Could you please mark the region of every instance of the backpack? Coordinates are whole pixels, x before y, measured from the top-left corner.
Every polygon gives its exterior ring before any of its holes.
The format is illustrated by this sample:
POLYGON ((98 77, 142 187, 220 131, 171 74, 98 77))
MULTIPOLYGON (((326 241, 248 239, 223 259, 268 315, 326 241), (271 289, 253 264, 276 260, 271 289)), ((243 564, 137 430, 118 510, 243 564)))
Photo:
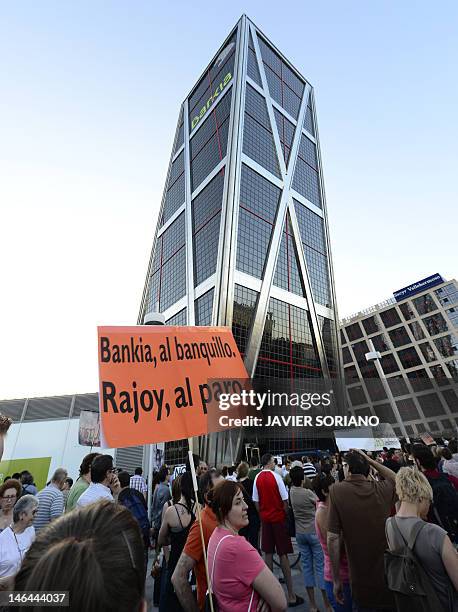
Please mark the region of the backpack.
POLYGON ((396 517, 392 517, 391 524, 397 536, 405 545, 394 550, 387 550, 384 554, 384 561, 385 575, 388 588, 394 595, 397 612, 445 612, 427 573, 421 564, 413 550, 417 536, 426 523, 421 521, 415 524, 411 532, 407 544, 396 522, 396 517))
POLYGON ((430 508, 429 519, 433 522, 437 524, 446 530, 452 542, 458 543, 458 494, 453 485, 445 474, 441 474, 438 478, 427 478, 433 491, 433 501, 430 508))
POLYGON ((149 545, 149 536, 150 526, 147 511, 142 500, 134 494, 131 493, 122 497, 122 501, 120 503, 126 507, 132 514, 138 523, 144 540, 145 545, 149 545))

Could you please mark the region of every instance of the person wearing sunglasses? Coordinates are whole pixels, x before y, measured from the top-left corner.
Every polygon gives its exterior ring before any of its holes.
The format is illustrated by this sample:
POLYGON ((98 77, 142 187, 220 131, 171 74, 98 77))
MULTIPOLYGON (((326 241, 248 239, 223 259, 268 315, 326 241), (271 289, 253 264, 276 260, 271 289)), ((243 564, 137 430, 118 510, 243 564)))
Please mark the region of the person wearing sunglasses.
POLYGON ((38 499, 32 495, 25 495, 18 500, 13 510, 13 520, 11 524, 0 533, 0 578, 11 577, 15 575, 19 569, 27 551, 30 547, 35 538, 35 530, 32 524, 38 508, 38 499))

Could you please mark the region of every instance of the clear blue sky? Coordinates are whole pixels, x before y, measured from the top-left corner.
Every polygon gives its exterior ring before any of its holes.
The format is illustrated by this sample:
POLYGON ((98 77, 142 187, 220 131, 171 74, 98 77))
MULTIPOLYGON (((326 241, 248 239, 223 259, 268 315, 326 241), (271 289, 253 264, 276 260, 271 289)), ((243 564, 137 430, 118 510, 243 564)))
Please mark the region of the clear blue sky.
POLYGON ((395 1, 259 2, 206 3, 137 1, 133 2, 4 2, 0 19, 0 201, 2 208, 0 398, 93 391, 97 388, 96 351, 96 325, 134 323, 137 316, 179 105, 240 15, 245 12, 315 86, 340 316, 344 316, 390 296, 392 291, 437 271, 449 278, 457 276, 457 196, 458 88, 457 84, 458 6, 456 2, 395 1), (289 9, 282 16, 278 7, 289 9))

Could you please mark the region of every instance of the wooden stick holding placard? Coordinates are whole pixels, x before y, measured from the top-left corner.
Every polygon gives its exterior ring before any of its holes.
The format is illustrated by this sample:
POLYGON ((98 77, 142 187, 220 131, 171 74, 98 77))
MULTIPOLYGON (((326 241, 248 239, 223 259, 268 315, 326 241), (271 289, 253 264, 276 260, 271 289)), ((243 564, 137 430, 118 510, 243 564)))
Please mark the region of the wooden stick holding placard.
MULTIPOLYGON (((213 602, 212 595, 212 587, 209 576, 207 559, 207 555, 202 525, 199 501, 198 498, 198 486, 196 473, 194 463, 192 450, 190 450, 188 452, 190 466, 192 477, 194 492, 195 490, 196 502, 197 520, 198 520, 202 544, 203 553, 206 577, 207 581, 209 596, 209 600, 210 604, 211 612, 214 612, 213 602)), ((189 449, 193 448, 192 447, 192 438, 188 438, 189 449)))

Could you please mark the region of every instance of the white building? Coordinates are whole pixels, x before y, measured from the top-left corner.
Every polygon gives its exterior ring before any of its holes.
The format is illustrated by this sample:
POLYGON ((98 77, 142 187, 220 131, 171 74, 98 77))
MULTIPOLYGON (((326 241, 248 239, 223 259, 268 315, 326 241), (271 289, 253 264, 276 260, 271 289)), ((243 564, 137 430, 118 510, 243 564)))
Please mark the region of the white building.
POLYGON ((409 436, 419 435, 427 431, 435 434, 456 435, 458 428, 458 285, 456 280, 445 281, 438 273, 395 292, 389 300, 371 307, 341 321, 341 332, 342 353, 350 410, 352 414, 359 415, 377 414, 383 422, 392 423, 397 434, 401 433, 393 413, 392 407, 378 376, 374 364, 366 361, 365 354, 369 351, 368 340, 372 340, 376 350, 381 353, 380 363, 409 436))
MULTIPOLYGON (((12 418, 13 422, 7 435, 0 471, 0 483, 6 475, 29 469, 35 477, 44 465, 48 471, 41 477, 41 483, 48 480, 57 467, 67 468, 69 477, 77 479, 82 458, 87 454, 99 450, 94 447, 83 446, 78 443, 79 417, 82 410, 98 412, 98 393, 6 400, 0 401, 0 412, 12 418)), ((105 449, 99 451, 114 456, 116 466, 133 473, 134 469, 142 465, 143 447, 131 447, 133 448, 105 449)))

